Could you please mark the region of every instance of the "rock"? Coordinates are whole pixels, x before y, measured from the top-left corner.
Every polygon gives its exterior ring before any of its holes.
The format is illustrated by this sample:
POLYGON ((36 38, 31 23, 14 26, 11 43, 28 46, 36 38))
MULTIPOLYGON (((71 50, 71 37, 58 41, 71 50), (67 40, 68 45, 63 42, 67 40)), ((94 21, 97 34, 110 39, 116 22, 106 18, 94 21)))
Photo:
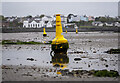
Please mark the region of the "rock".
POLYGON ((16 50, 20 50, 22 48, 20 47, 16 50))
POLYGON ((77 61, 76 63, 78 63, 77 61))
POLYGON ((49 72, 52 72, 52 69, 50 69, 49 72))
POLYGON ((9 60, 11 59, 6 59, 9 60))
POLYGON ((76 58, 73 60, 78 61, 83 60, 80 58, 76 58))
POLYGON ((18 71, 18 69, 15 70, 18 71))
POLYGON ((88 66, 89 67, 90 67, 89 63, 88 66))
POLYGON ((38 68, 38 72, 40 72, 40 68, 38 68))
POLYGON ((96 53, 96 51, 93 51, 93 53, 96 53))
POLYGON ((2 65, 3 66, 0 68, 4 69, 13 69, 7 66, 3 65, 2 65))
POLYGON ((105 66, 108 67, 108 65, 105 66))
POLYGON ((107 62, 107 60, 102 58, 99 60, 107 62))
POLYGON ((83 51, 77 51, 73 53, 77 53, 78 54, 79 53, 83 54, 83 51))
POLYGON ((49 62, 52 63, 52 61, 49 62))
POLYGON ((34 61, 34 59, 32 58, 27 58, 27 60, 34 61))
POLYGON ((26 74, 22 74, 22 76, 32 76, 29 72, 26 74))
POLYGON ((73 76, 73 73, 72 72, 68 72, 68 76, 73 76))

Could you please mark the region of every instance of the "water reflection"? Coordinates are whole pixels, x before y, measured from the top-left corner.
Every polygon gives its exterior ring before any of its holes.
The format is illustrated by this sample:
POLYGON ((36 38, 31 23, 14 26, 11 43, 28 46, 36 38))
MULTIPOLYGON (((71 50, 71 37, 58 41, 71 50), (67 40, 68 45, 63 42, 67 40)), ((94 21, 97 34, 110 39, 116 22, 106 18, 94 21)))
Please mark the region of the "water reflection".
POLYGON ((57 70, 57 74, 61 74, 61 70, 65 70, 63 69, 67 68, 69 61, 69 56, 68 58, 67 54, 59 53, 57 53, 52 56, 50 57, 52 57, 52 61, 53 67, 55 67, 57 70))

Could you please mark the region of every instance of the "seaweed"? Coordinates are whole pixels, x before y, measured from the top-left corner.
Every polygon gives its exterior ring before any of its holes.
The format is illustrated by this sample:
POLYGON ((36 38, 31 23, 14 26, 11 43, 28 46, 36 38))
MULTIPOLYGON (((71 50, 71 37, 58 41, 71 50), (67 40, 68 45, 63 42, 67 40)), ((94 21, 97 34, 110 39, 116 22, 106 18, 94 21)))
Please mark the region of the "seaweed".
POLYGON ((51 41, 49 41, 46 43, 39 42, 31 41, 27 42, 16 40, 4 40, 0 43, 2 43, 2 45, 7 44, 13 44, 17 45, 28 44, 51 44, 51 41))
POLYGON ((120 54, 120 49, 109 49, 111 50, 105 51, 105 53, 112 54, 120 54))

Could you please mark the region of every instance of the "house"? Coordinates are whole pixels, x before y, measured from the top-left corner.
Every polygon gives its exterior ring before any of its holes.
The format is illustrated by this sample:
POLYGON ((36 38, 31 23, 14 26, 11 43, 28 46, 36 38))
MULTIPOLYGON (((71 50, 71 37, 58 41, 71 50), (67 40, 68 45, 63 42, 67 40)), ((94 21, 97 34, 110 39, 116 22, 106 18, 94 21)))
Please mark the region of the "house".
POLYGON ((47 25, 45 26, 48 27, 53 27, 52 21, 48 21, 47 25))
POLYGON ((112 22, 105 22, 105 25, 108 26, 114 26, 114 23, 112 22))
POLYGON ((33 20, 31 21, 24 21, 23 23, 23 27, 28 28, 40 28, 44 26, 44 22, 42 21, 33 20))
POLYGON ((89 16, 88 19, 88 21, 95 21, 95 18, 93 16, 89 16))
POLYGON ((30 28, 37 28, 48 27, 52 27, 53 26, 52 23, 52 18, 47 16, 45 16, 41 18, 37 17, 35 17, 31 19, 25 20, 23 23, 23 27, 30 28))
POLYGON ((8 22, 12 22, 18 18, 13 16, 11 17, 6 17, 6 19, 8 22))
POLYGON ((72 21, 76 21, 76 22, 80 21, 80 16, 79 15, 76 15, 71 17, 72 19, 72 21))
POLYGON ((82 16, 76 15, 71 14, 69 19, 67 20, 70 22, 75 22, 84 21, 88 21, 88 17, 86 15, 82 16))
POLYGON ((80 16, 80 20, 83 21, 88 21, 88 18, 85 14, 84 16, 80 16))
POLYGON ((18 23, 23 23, 23 18, 22 17, 18 17, 17 19, 18 23))
POLYGON ((115 21, 114 26, 119 27, 120 27, 120 23, 119 22, 116 22, 115 21))
POLYGON ((71 15, 69 21, 70 22, 75 22, 73 21, 77 22, 80 21, 80 16, 78 15, 71 15))
POLYGON ((103 26, 105 24, 99 21, 95 21, 91 23, 93 24, 91 25, 96 26, 103 26))

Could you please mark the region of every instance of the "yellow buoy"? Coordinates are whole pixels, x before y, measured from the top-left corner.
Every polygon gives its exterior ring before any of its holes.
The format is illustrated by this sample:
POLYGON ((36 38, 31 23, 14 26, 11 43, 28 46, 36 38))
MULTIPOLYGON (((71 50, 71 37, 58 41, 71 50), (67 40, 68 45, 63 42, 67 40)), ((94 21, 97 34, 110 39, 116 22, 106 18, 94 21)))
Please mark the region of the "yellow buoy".
POLYGON ((47 34, 45 30, 45 28, 43 28, 43 32, 44 30, 43 35, 44 37, 48 35, 47 34))
POLYGON ((67 34, 67 30, 66 28, 66 32, 67 34))
POLYGON ((76 27, 76 34, 78 34, 78 31, 76 27))
POLYGON ((52 41, 52 49, 54 52, 55 53, 65 52, 66 53, 68 48, 69 48, 68 42, 67 39, 66 40, 63 36, 63 32, 62 27, 60 14, 57 14, 56 17, 56 36, 52 41))

